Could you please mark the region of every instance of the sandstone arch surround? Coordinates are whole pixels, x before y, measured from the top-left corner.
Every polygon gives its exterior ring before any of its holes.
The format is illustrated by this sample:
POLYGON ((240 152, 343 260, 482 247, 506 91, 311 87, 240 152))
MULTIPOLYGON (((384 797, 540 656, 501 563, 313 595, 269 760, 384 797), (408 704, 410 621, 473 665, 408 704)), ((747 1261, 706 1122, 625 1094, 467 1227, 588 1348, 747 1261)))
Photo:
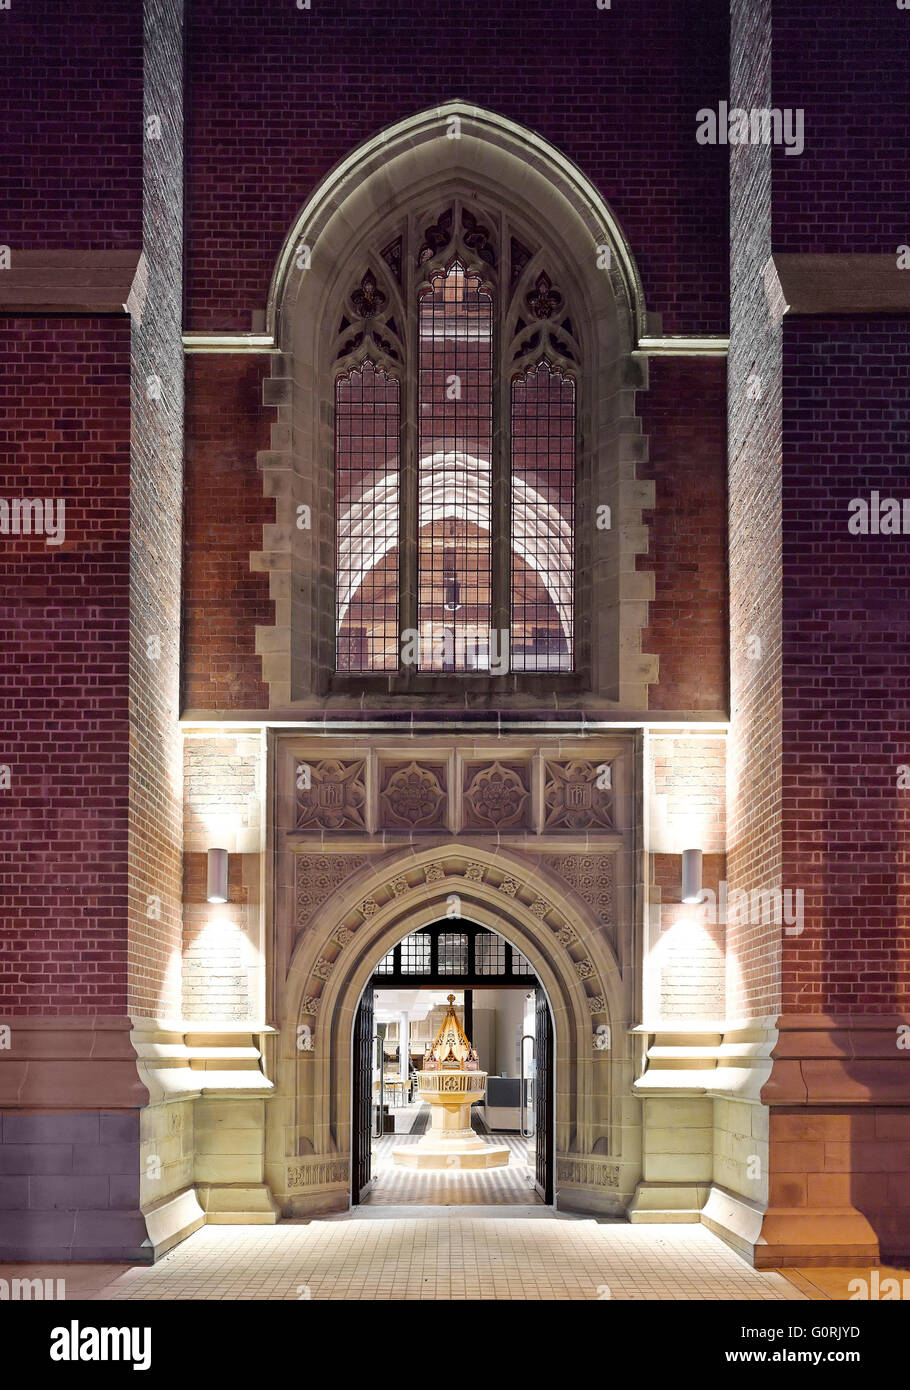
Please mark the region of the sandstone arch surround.
POLYGON ((627 1004, 618 962, 601 926, 593 921, 584 905, 525 855, 457 843, 420 851, 393 852, 355 874, 340 892, 321 908, 295 947, 286 981, 276 1062, 277 1094, 270 1106, 266 1172, 268 1184, 286 1217, 346 1209, 349 1202, 353 1024, 360 997, 379 960, 401 937, 444 916, 449 894, 458 893, 464 918, 499 932, 526 956, 548 994, 554 1021, 556 1064, 555 1116, 557 1205, 581 1210, 622 1212, 628 1204, 640 1174, 640 1134, 630 1121, 632 1062, 626 1034, 627 1004), (595 1029, 604 1023, 611 1028, 612 1049, 606 1054, 594 1046, 595 1029), (299 1025, 311 1029, 312 1051, 298 1048, 299 1025), (312 995, 319 989, 318 1011, 313 1013, 312 995))
MULTIPOLYGON (((654 573, 636 569, 636 557, 649 549, 643 510, 653 506, 653 483, 637 478, 637 466, 648 454, 635 406, 635 392, 647 386, 647 359, 634 353, 640 338, 659 329, 658 317, 647 313, 635 259, 612 211, 579 169, 539 136, 490 112, 456 101, 417 114, 359 146, 327 176, 300 211, 277 260, 267 306, 267 326, 276 344, 270 377, 264 382, 264 403, 276 410, 270 448, 257 456, 266 496, 276 499, 276 522, 263 527, 263 549, 250 555, 252 569, 268 572, 276 624, 257 628, 257 647, 273 711, 315 698, 357 703, 358 694, 334 688, 334 530, 332 374, 326 345, 352 276, 407 209, 474 194, 531 229, 541 245, 554 247, 570 296, 580 309, 577 336, 582 352, 579 415, 578 516, 593 517, 595 504, 611 507, 611 529, 582 528, 579 535, 580 695, 599 707, 647 708, 648 687, 657 677, 657 659, 642 652, 642 635, 654 589, 654 573), (596 269, 596 247, 610 249, 611 269, 596 269), (297 528, 299 506, 310 508, 311 530, 297 528), (295 252, 309 247, 309 267, 301 270, 295 252), (459 140, 446 138, 455 117, 461 122, 459 140), (601 600, 589 601, 595 585, 601 600)), ((533 681, 520 687, 534 701, 533 681)))

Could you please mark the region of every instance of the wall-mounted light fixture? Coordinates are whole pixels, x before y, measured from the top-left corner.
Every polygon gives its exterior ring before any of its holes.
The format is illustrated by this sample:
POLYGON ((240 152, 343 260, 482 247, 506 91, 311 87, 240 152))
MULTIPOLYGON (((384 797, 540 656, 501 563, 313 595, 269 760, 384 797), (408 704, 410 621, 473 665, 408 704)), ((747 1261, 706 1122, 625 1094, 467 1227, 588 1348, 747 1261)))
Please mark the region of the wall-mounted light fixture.
POLYGON ((228 850, 221 848, 210 848, 207 854, 207 899, 209 903, 223 904, 228 902, 228 850))
POLYGON ((700 902, 702 890, 702 850, 695 848, 691 848, 682 851, 682 881, 681 902, 688 904, 696 904, 700 902))

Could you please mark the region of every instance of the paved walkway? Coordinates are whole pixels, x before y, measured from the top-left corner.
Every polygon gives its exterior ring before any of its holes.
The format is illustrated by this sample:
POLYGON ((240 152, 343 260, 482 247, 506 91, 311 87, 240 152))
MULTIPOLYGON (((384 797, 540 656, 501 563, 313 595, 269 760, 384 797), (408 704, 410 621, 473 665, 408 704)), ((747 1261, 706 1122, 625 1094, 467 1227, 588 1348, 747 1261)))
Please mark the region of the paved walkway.
MULTIPOLYGON (((152 1267, 28 1267, 30 1277, 66 1277, 66 1297, 126 1300, 460 1300, 477 1298, 507 1300, 803 1300, 825 1295, 797 1287, 778 1273, 756 1272, 704 1227, 693 1225, 638 1226, 562 1215, 542 1206, 423 1208, 418 1217, 412 1207, 381 1206, 312 1222, 287 1222, 271 1227, 206 1226, 152 1267)), ((0 1267, 1 1277, 15 1277, 14 1266, 0 1267)))

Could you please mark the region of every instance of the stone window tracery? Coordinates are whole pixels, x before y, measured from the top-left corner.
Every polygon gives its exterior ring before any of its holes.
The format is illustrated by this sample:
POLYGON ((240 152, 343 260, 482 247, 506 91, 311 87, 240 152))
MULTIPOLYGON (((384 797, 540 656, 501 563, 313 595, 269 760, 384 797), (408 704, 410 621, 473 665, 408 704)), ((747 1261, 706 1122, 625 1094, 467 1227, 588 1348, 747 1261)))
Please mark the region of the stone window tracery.
POLYGON ((457 197, 411 212, 391 240, 389 231, 352 273, 335 324, 335 667, 339 673, 446 673, 483 674, 572 672, 576 666, 574 619, 578 377, 582 354, 572 326, 572 309, 551 248, 540 245, 525 228, 514 228, 505 212, 457 197))

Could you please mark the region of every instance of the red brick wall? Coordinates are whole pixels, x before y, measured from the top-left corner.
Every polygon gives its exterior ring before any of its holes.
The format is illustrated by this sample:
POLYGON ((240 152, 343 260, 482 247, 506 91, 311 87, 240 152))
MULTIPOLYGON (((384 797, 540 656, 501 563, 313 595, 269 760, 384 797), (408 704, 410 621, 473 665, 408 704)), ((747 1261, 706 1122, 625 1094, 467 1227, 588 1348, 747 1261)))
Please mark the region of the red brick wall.
POLYGON ((268 688, 261 680, 261 658, 255 653, 256 624, 272 625, 275 621, 267 574, 250 571, 250 552, 263 549, 263 525, 275 521, 275 503, 264 496, 262 476, 257 466, 257 451, 269 448, 272 411, 262 406, 262 382, 269 372, 269 357, 196 355, 186 358, 187 421, 184 559, 184 640, 183 707, 207 709, 265 708, 268 704, 268 688))
POLYGON ((847 528, 849 502, 878 490, 882 497, 909 498, 907 382, 910 378, 910 323, 898 318, 839 320, 785 319, 783 422, 784 466, 783 505, 783 833, 785 882, 805 888, 806 930, 784 939, 783 1011, 835 1014, 895 1013, 910 1006, 910 918, 905 849, 910 823, 910 791, 898 787, 898 766, 910 764, 908 689, 910 535, 851 535, 847 528))
POLYGON ((649 436, 649 462, 639 465, 638 476, 656 480, 655 508, 643 517, 649 527, 650 547, 647 556, 638 557, 638 567, 655 573, 655 599, 650 605, 648 626, 642 634, 642 650, 659 656, 659 683, 649 689, 649 706, 654 709, 726 711, 728 702, 727 647, 726 446, 726 363, 721 359, 674 358, 649 361, 649 389, 636 398, 644 432, 649 436))
POLYGON ((188 328, 249 330, 252 311, 263 310, 275 258, 295 215, 318 181, 355 146, 402 118, 450 98, 464 98, 534 129, 578 163, 612 204, 639 259, 650 309, 663 313, 665 332, 726 332, 726 151, 695 144, 696 111, 726 94, 727 8, 717 0, 639 0, 600 11, 592 0, 538 1, 500 7, 468 0, 455 13, 441 0, 413 0, 391 8, 368 0, 340 0, 299 11, 292 2, 244 7, 199 0, 189 10, 188 249, 188 328))
POLYGON ((5 123, 0 178, 0 242, 27 249, 132 249, 140 246, 142 231, 142 6, 134 0, 42 0, 38 5, 16 1, 0 14, 0 88, 3 92, 5 123))
POLYGON ((774 151, 774 248, 776 252, 896 254, 897 246, 907 242, 907 187, 910 176, 907 133, 910 128, 910 15, 893 0, 849 0, 773 0, 774 32, 773 65, 773 99, 775 106, 805 109, 805 151, 798 157, 774 151))
POLYGON ((46 546, 43 538, 1 536, 5 724, 0 762, 11 766, 11 788, 0 792, 4 938, 1 990, 5 1014, 121 1015, 127 1008, 127 883, 130 470, 130 331, 128 319, 88 317, 73 321, 5 319, 2 324, 0 386, 0 498, 62 497, 66 504, 64 545, 46 546))

